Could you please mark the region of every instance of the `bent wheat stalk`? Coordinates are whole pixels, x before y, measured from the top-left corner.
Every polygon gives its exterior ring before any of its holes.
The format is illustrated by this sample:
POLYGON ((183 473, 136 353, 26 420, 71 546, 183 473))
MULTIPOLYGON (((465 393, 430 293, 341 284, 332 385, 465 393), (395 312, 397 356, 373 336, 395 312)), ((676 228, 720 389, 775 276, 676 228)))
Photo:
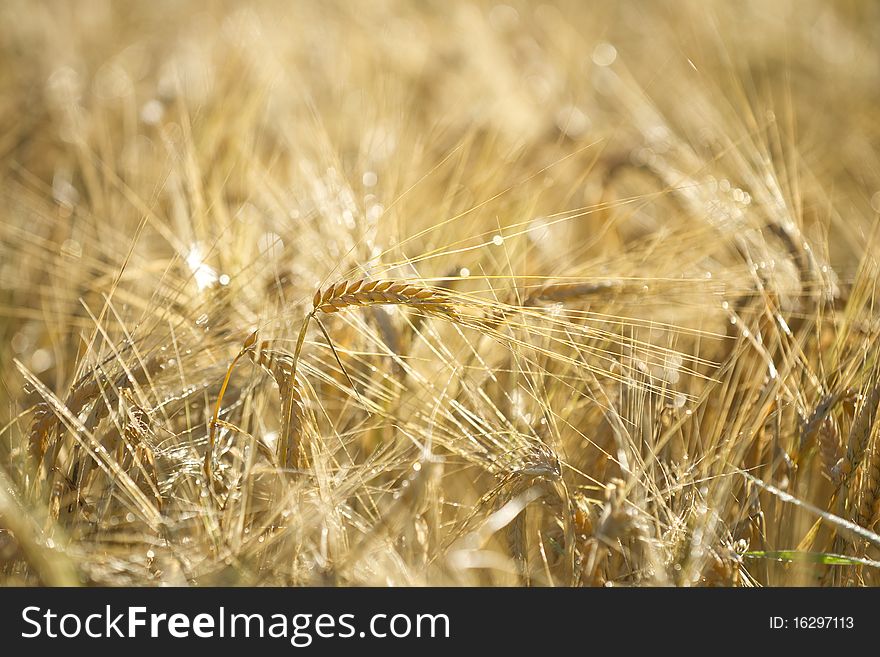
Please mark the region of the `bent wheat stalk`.
MULTIPOLYGON (((267 341, 257 342, 258 333, 254 331, 246 338, 240 351, 233 359, 228 368, 219 392, 210 427, 208 443, 204 463, 204 471, 210 482, 213 472, 213 457, 217 427, 223 424, 219 418, 223 398, 230 382, 233 369, 239 360, 245 355, 271 375, 278 386, 282 405, 281 424, 281 437, 278 444, 278 458, 283 467, 298 467, 300 463, 298 441, 302 431, 304 412, 304 401, 296 382, 295 373, 295 358, 282 351, 270 349, 267 341)), ((306 332, 302 331, 299 347, 306 332)))
POLYGON ((253 331, 246 339, 239 353, 234 357, 228 368, 220 389, 209 429, 208 443, 205 454, 203 468, 208 484, 213 480, 213 456, 216 439, 216 432, 219 421, 219 417, 222 405, 222 401, 231 379, 232 372, 236 364, 249 350, 253 348, 257 340, 257 332, 253 331))
POLYGON ((255 340, 247 350, 247 354, 253 362, 270 374, 278 387, 282 408, 280 437, 277 448, 277 456, 283 467, 299 467, 300 463, 299 441, 302 434, 305 411, 304 399, 293 374, 293 357, 285 351, 269 348, 269 341, 262 341, 257 348, 255 340))

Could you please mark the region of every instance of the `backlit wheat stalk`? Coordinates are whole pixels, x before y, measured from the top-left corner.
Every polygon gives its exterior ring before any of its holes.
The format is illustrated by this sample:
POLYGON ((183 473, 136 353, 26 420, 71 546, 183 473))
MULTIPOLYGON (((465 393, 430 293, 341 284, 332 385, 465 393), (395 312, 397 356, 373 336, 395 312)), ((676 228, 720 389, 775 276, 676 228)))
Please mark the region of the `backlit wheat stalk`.
POLYGON ((365 307, 373 305, 406 305, 424 312, 449 318, 454 320, 456 316, 454 307, 446 297, 439 291, 404 282, 386 281, 358 281, 342 281, 317 292, 313 300, 314 310, 326 313, 334 313, 350 307, 365 307))

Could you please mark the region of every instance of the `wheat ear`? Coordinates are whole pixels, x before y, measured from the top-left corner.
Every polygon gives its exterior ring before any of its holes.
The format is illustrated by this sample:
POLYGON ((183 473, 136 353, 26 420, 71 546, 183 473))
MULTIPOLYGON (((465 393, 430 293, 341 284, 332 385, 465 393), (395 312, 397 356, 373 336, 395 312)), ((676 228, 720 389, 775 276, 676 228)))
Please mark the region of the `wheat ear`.
POLYGON ((305 412, 304 399, 293 374, 294 364, 292 355, 284 351, 269 348, 267 341, 262 341, 257 348, 255 341, 246 351, 251 360, 271 375, 278 387, 282 409, 281 416, 281 435, 277 447, 279 462, 285 467, 299 467, 300 463, 299 440, 302 433, 305 412))
POLYGON ((880 512, 880 442, 876 437, 873 441, 873 447, 863 465, 860 490, 857 503, 857 516, 858 524, 868 529, 872 529, 877 520, 878 512, 880 512))
POLYGON ((624 282, 620 280, 608 279, 576 283, 549 283, 533 289, 526 297, 524 306, 536 306, 542 303, 557 303, 586 298, 610 292, 621 292, 625 290, 624 282))
POLYGON ((313 300, 314 312, 334 313, 350 307, 363 307, 377 305, 406 305, 430 314, 442 316, 453 320, 457 318, 455 310, 448 298, 440 291, 418 285, 388 280, 358 281, 342 281, 316 292, 313 300))
POLYGON ((861 408, 851 428, 848 439, 845 454, 834 467, 832 474, 838 480, 847 492, 851 476, 860 465, 867 449, 880 397, 880 382, 875 382, 866 396, 861 408))
MULTIPOLYGON (((152 356, 133 369, 125 371, 114 382, 100 370, 102 366, 112 361, 117 356, 111 356, 79 378, 72 386, 65 404, 73 415, 78 415, 90 402, 95 401, 92 422, 93 426, 109 413, 109 407, 118 397, 119 391, 143 384, 165 367, 167 359, 157 356, 152 356)), ((36 405, 32 423, 29 432, 29 441, 30 451, 36 462, 42 464, 49 450, 52 430, 61 425, 62 421, 49 401, 44 400, 36 405)), ((56 440, 50 461, 44 465, 50 470, 54 465, 55 454, 60 445, 56 440)))

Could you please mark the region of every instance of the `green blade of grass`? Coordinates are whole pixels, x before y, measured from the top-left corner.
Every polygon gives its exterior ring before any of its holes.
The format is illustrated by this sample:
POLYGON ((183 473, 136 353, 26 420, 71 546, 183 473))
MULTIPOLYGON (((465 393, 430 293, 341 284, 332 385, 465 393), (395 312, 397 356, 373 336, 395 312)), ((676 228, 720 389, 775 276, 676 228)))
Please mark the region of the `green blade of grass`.
POLYGON ((862 565, 880 568, 880 562, 862 558, 830 553, 796 551, 798 550, 781 550, 777 551, 750 551, 743 554, 744 558, 765 559, 788 563, 807 563, 840 566, 849 566, 862 565))

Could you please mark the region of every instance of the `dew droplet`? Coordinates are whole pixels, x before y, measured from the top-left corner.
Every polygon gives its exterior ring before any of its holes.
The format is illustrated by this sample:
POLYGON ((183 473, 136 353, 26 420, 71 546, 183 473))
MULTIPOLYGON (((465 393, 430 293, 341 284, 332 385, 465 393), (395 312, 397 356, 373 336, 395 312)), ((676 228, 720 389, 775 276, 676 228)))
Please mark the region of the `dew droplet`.
POLYGON ((590 122, 585 113, 575 106, 565 106, 557 111, 555 119, 556 125, 559 130, 568 137, 574 139, 582 135, 590 126, 590 122))
POLYGON ((217 275, 215 270, 204 262, 204 258, 202 246, 198 243, 192 245, 189 252, 186 257, 186 262, 192 272, 199 290, 202 290, 211 286, 217 281, 217 275))
POLYGON ((151 99, 142 106, 140 113, 140 118, 143 123, 147 125, 156 125, 161 122, 164 115, 165 109, 161 101, 155 99, 151 99))
POLYGON ((10 343, 12 348, 15 353, 20 354, 24 352, 30 345, 30 338, 23 332, 19 331, 12 336, 10 343))
POLYGON ((382 215, 384 211, 384 207, 380 204, 376 203, 376 204, 371 205, 367 211, 367 218, 371 221, 377 221, 382 215))
POLYGON ((78 259, 82 257, 82 246, 78 241, 71 239, 66 239, 61 246, 61 253, 66 256, 74 259, 78 259))
POLYGON ((50 351, 41 347, 40 349, 35 350, 31 357, 31 369, 38 374, 44 372, 52 366, 54 359, 50 351))
POLYGON ((617 50, 612 44, 605 42, 601 42, 596 45, 592 54, 592 62, 598 66, 607 67, 614 63, 618 54, 617 50))

